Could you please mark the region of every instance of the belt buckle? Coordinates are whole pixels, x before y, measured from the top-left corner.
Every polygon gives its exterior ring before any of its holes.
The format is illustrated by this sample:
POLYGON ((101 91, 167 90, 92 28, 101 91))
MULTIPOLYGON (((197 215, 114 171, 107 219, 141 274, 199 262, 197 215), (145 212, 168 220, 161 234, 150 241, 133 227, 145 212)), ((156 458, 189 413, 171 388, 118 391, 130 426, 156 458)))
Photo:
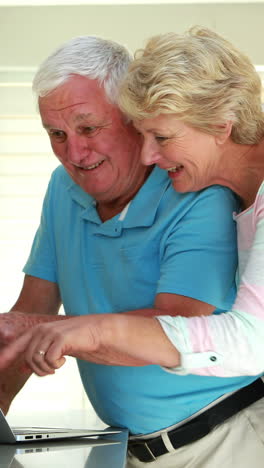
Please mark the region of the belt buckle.
POLYGON ((152 457, 152 461, 155 461, 157 459, 151 450, 146 442, 145 441, 144 445, 147 450, 151 456, 152 457))

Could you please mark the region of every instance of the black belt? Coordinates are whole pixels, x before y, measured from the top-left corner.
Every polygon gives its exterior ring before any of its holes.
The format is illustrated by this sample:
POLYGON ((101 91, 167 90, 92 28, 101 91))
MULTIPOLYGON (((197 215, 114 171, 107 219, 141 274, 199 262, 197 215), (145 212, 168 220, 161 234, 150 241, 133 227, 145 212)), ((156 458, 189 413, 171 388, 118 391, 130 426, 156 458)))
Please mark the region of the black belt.
MULTIPOLYGON (((170 442, 175 449, 196 441, 207 435, 214 427, 220 424, 243 409, 249 406, 264 396, 264 383, 260 378, 249 385, 239 390, 202 413, 193 419, 179 427, 167 432, 170 442)), ((130 441, 128 446, 129 452, 143 462, 149 462, 153 461, 158 457, 169 452, 166 447, 161 436, 150 439, 139 439, 130 441)))

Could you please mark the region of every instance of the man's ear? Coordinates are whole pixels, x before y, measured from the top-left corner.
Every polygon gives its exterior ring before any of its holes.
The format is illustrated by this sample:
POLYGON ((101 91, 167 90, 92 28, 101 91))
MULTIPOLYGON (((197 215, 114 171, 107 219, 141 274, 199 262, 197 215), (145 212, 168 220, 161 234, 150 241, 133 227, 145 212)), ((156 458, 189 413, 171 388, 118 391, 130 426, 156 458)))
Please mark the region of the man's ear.
POLYGON ((221 133, 220 133, 216 135, 215 136, 216 143, 220 145, 224 144, 231 134, 233 123, 232 121, 227 121, 222 125, 218 125, 217 128, 221 130, 221 133))

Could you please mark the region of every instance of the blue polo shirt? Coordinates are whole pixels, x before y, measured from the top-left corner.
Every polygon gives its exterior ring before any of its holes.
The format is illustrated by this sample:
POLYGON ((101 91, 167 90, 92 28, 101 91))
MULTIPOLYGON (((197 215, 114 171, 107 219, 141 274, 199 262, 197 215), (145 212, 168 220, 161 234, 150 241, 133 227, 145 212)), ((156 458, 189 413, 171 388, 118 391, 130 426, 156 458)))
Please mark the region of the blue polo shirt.
MULTIPOLYGON (((191 297, 215 305, 217 313, 228 310, 233 302, 235 293, 234 276, 237 262, 236 233, 232 213, 238 209, 236 199, 229 190, 219 186, 214 186, 200 192, 181 194, 175 192, 165 171, 155 168, 125 211, 103 223, 97 213, 94 199, 73 182, 63 167, 59 166, 53 173, 44 201, 40 226, 36 234, 30 256, 23 271, 27 274, 58 283, 66 315, 78 315, 120 312, 141 308, 152 307, 157 293, 173 293, 191 297)), ((173 375, 154 365, 138 367, 99 365, 79 360, 78 364, 83 384, 87 394, 98 415, 109 425, 127 427, 132 434, 150 433, 172 425, 190 416, 223 394, 237 389, 253 381, 254 377, 221 378, 192 375, 183 376, 173 375)))

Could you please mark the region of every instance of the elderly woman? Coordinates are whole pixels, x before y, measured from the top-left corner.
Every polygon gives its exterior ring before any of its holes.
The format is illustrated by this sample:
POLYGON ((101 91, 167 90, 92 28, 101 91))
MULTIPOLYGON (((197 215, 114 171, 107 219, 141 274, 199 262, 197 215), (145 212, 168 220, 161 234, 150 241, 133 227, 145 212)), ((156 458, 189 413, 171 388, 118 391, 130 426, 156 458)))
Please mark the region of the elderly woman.
POLYGON ((178 373, 195 373, 203 375, 230 376, 248 374, 254 375, 263 372, 264 366, 264 168, 264 116, 261 104, 261 81, 250 60, 223 38, 210 30, 195 27, 183 35, 170 33, 151 38, 144 50, 139 52, 131 66, 120 93, 120 106, 133 121, 143 140, 142 161, 147 165, 156 164, 167 172, 176 191, 181 192, 197 191, 214 184, 221 184, 233 190, 241 198, 241 212, 233 215, 237 223, 239 258, 238 276, 240 283, 236 300, 231 311, 224 314, 190 318, 165 316, 158 318, 164 331, 181 354, 181 366, 173 370, 178 373), (199 356, 213 349, 218 364, 211 367, 195 369, 195 358, 199 367, 199 356))

